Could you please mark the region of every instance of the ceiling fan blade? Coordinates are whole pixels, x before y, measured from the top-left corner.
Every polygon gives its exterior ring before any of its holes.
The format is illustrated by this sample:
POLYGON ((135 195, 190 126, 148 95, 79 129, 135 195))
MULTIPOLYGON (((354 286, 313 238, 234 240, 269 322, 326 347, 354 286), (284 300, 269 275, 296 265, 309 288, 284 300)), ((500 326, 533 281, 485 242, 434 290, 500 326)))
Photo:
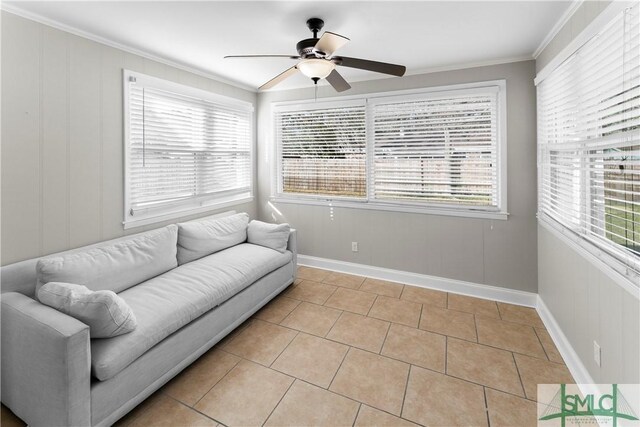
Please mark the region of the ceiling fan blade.
POLYGON ((259 90, 264 90, 269 89, 273 87, 292 75, 298 72, 297 66, 293 66, 278 75, 261 86, 260 85, 259 90))
POLYGON ((326 79, 337 92, 341 92, 350 89, 351 87, 347 81, 334 69, 326 78, 326 79))
POLYGON ((350 39, 340 35, 330 32, 326 31, 321 37, 318 41, 314 47, 314 51, 318 51, 324 53, 328 58, 337 50, 347 43, 350 39))
POLYGON ((298 56, 286 55, 228 55, 223 57, 226 59, 227 58, 283 58, 296 59, 300 59, 300 57, 298 56))
POLYGON ((347 67, 367 70, 401 77, 405 74, 406 70, 405 66, 393 64, 348 57, 334 57, 332 60, 338 65, 347 67))

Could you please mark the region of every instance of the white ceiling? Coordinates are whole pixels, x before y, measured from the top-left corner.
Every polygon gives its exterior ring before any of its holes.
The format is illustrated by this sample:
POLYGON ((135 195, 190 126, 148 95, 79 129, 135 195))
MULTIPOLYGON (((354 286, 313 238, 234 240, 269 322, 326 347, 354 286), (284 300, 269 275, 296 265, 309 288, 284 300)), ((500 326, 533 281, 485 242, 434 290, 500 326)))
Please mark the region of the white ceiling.
MULTIPOLYGON (((285 58, 265 59, 222 59, 225 54, 296 54, 295 45, 299 40, 311 37, 305 21, 311 17, 319 17, 325 20, 325 29, 349 37, 352 41, 337 52, 342 55, 401 64, 407 66, 407 75, 436 68, 462 66, 474 63, 509 61, 529 58, 569 7, 572 1, 327 1, 317 0, 280 2, 268 1, 99 1, 32 2, 4 1, 11 9, 18 9, 87 33, 251 87, 256 88, 296 62, 285 58)), ((388 77, 380 74, 341 67, 340 72, 349 81, 388 77)), ((280 85, 278 89, 307 86, 311 83, 299 74, 280 85)))

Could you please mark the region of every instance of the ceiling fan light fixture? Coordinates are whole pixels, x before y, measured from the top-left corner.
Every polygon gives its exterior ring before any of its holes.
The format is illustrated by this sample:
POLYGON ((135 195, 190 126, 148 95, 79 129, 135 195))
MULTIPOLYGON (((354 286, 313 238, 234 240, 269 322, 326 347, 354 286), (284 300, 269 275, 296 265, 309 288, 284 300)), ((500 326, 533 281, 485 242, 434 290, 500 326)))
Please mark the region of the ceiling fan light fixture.
POLYGON ((312 58, 310 59, 306 59, 300 62, 297 66, 298 70, 308 78, 316 78, 323 79, 327 77, 335 68, 335 64, 333 62, 322 59, 312 58))

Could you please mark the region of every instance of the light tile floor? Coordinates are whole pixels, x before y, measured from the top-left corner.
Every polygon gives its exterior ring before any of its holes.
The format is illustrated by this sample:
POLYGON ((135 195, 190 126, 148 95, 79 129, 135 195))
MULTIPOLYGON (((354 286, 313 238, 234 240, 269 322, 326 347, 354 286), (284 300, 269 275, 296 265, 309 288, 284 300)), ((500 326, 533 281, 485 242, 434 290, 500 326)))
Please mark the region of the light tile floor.
MULTIPOLYGON (((536 383, 570 383, 574 381, 535 309, 300 266, 296 282, 226 338, 119 422, 119 426, 177 425, 181 426, 250 425, 400 426, 425 425, 536 426, 536 383)), ((3 406, 2 426, 24 425, 3 406)))

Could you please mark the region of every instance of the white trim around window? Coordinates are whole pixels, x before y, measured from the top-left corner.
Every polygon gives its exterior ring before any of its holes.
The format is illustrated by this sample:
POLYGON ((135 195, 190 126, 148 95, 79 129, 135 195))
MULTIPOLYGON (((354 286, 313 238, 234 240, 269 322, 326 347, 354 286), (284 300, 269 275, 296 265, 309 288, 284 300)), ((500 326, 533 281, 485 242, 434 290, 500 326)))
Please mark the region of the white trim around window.
MULTIPOLYGON (((482 82, 362 95, 272 103, 273 172, 271 201, 281 203, 303 204, 468 217, 504 220, 508 218, 507 205, 506 80, 482 82), (444 197, 436 203, 419 200, 423 193, 398 179, 403 173, 413 176, 416 172, 412 166, 392 161, 398 158, 422 158, 423 151, 442 150, 439 143, 433 144, 428 135, 433 130, 420 124, 431 121, 423 115, 413 121, 412 108, 428 109, 439 103, 448 103, 447 107, 464 113, 476 109, 491 118, 489 125, 484 116, 480 131, 491 138, 491 147, 479 145, 471 147, 483 152, 473 161, 456 159, 449 160, 457 173, 462 162, 467 161, 462 172, 472 171, 469 176, 476 188, 482 188, 482 201, 466 201, 461 197, 444 197), (318 192, 287 182, 288 191, 284 191, 283 164, 283 145, 288 157, 303 157, 305 150, 316 149, 321 159, 325 151, 338 150, 345 155, 336 161, 334 155, 330 165, 315 165, 312 161, 297 165, 287 164, 288 177, 304 178, 305 168, 332 171, 342 178, 343 186, 332 194, 332 188, 322 189, 318 192), (416 127, 423 136, 426 131, 427 136, 402 141, 400 149, 393 147, 398 135, 404 136, 404 130, 394 124, 402 121, 416 127), (335 132, 319 140, 309 133, 317 132, 312 121, 321 121, 328 126, 343 126, 348 135, 343 132, 335 132), (390 159, 392 164, 385 170, 383 160, 390 159), (390 139, 383 135, 390 130, 394 136, 390 139), (356 131, 349 126, 356 121, 356 131), (359 180, 366 181, 361 186, 359 180)), ((429 179, 436 183, 427 192, 429 199, 439 192, 438 160, 425 160, 428 167, 437 172, 429 179)), ((312 170, 313 179, 325 179, 324 175, 312 170)), ((461 144, 474 144, 472 136, 461 144)), ((470 125, 461 119, 459 126, 463 128, 470 125)))
POLYGON ((124 227, 126 229, 249 202, 253 200, 254 153, 255 129, 252 103, 123 69, 124 131, 124 227))

